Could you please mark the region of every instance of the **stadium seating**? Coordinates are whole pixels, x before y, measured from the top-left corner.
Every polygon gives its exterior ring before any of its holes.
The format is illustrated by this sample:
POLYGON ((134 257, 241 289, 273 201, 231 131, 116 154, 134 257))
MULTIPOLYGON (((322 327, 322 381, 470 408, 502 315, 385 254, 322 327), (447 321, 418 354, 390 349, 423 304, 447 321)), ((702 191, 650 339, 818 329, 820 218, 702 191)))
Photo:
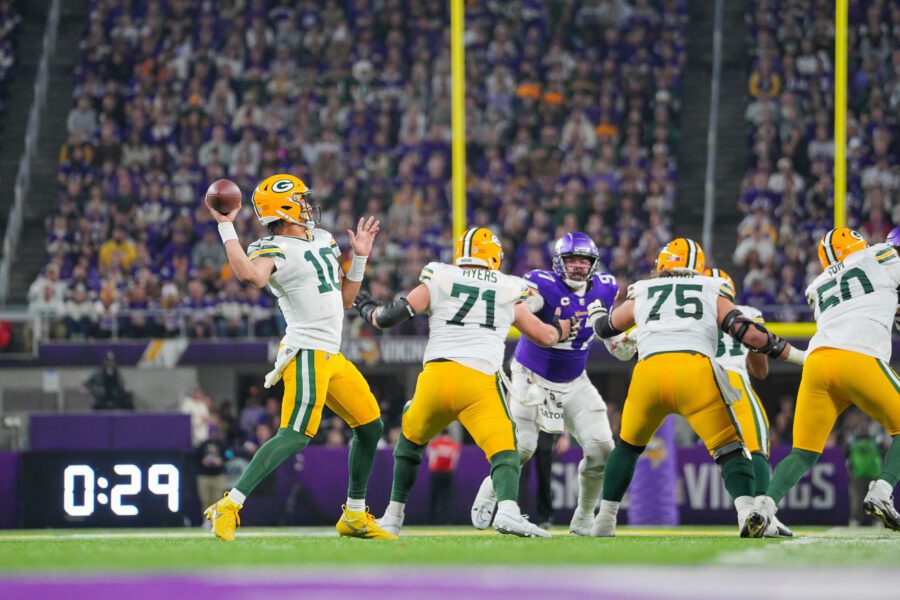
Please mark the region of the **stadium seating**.
MULTIPOLYGON (((739 268, 740 301, 763 309, 767 319, 782 321, 808 321, 811 317, 803 293, 808 282, 820 272, 815 246, 833 222, 833 34, 834 2, 823 1, 772 0, 751 3, 747 17, 753 65, 748 87, 749 101, 746 116, 752 163, 741 185, 739 208, 746 216, 739 226, 739 241, 733 257, 739 268)), ((847 224, 859 230, 871 243, 882 242, 894 224, 900 223, 900 167, 897 163, 900 55, 896 42, 900 24, 900 7, 895 3, 876 0, 850 2, 847 143, 847 224)))
MULTIPOLYGON (((447 3, 436 0, 411 3, 389 0, 377 12, 366 2, 293 3, 284 0, 213 3, 134 1, 126 11, 119 2, 95 0, 89 13, 66 144, 60 151, 58 208, 47 223, 47 248, 51 263, 29 292, 33 312, 55 317, 50 337, 188 335, 200 337, 274 334, 270 297, 233 286, 211 219, 200 204, 207 183, 223 176, 238 182, 247 197, 260 178, 287 170, 307 180, 323 208, 323 223, 346 249, 346 231, 362 213, 377 215, 385 225, 369 270, 369 285, 377 297, 388 297, 415 284, 420 269, 428 260, 449 260, 450 72, 447 3)), ((552 241, 565 230, 584 229, 599 243, 605 267, 627 281, 649 271, 659 245, 668 239, 674 205, 680 79, 685 60, 686 13, 684 0, 633 3, 474 3, 466 15, 468 190, 469 222, 498 230, 506 248, 506 269, 517 274, 548 266, 552 241)), ((245 211, 237 226, 245 246, 260 234, 251 211, 245 211)))

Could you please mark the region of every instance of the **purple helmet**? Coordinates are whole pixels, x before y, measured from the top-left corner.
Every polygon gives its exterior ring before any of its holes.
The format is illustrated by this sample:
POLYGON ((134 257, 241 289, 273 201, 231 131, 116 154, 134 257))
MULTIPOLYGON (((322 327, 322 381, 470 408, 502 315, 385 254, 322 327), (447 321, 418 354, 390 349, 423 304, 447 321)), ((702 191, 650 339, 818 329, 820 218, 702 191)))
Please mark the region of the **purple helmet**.
POLYGON ((900 247, 900 226, 897 226, 889 233, 886 239, 886 243, 891 245, 895 247, 900 247))
POLYGON ((573 287, 581 287, 594 275, 600 266, 599 257, 599 252, 595 244, 588 235, 580 232, 572 232, 566 234, 556 241, 552 261, 552 270, 569 285, 573 287), (579 256, 591 259, 592 264, 583 282, 569 278, 563 259, 570 256, 579 256))

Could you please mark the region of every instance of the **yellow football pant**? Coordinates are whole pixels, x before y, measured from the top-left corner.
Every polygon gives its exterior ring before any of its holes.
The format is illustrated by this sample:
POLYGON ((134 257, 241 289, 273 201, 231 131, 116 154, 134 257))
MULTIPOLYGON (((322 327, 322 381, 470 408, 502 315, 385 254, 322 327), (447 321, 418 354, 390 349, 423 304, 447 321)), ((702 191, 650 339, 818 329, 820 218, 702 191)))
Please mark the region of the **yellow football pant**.
POLYGON ((885 428, 891 436, 900 434, 900 378, 887 363, 873 357, 852 351, 832 348, 818 348, 806 357, 796 404, 793 428, 793 442, 794 448, 821 453, 837 418, 852 403, 885 428))
POLYGON ((667 415, 674 413, 684 416, 710 452, 741 438, 731 414, 715 381, 710 358, 699 354, 680 352, 654 354, 638 362, 634 369, 626 400, 623 409, 620 437, 622 441, 635 446, 646 446, 667 415))
POLYGON ((516 451, 515 429, 499 385, 498 378, 451 361, 426 363, 418 378, 414 397, 403 414, 402 423, 402 434, 410 441, 417 445, 424 445, 456 419, 463 425, 489 460, 500 451, 516 451))
POLYGON ((745 444, 749 452, 760 452, 768 456, 770 447, 769 440, 769 423, 766 412, 761 402, 753 389, 748 376, 732 371, 728 371, 730 381, 733 387, 742 392, 742 398, 731 407, 739 423, 745 444))
POLYGON ((365 379, 355 366, 340 354, 333 354, 318 350, 301 350, 283 371, 284 393, 281 415, 281 428, 290 428, 311 437, 315 435, 320 425, 323 407, 327 406, 353 428, 370 423, 380 417, 380 409, 365 379))

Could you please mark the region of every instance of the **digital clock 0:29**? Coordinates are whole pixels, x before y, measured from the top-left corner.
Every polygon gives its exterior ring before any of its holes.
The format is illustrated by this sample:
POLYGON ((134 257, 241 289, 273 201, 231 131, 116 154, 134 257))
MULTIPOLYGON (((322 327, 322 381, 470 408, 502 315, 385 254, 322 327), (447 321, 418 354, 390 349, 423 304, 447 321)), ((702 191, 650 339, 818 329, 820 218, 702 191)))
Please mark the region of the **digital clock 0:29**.
POLYGON ((117 452, 36 452, 24 454, 22 467, 23 517, 25 527, 150 527, 184 525, 185 502, 193 482, 185 468, 185 459, 183 453, 167 451, 122 451, 117 452))

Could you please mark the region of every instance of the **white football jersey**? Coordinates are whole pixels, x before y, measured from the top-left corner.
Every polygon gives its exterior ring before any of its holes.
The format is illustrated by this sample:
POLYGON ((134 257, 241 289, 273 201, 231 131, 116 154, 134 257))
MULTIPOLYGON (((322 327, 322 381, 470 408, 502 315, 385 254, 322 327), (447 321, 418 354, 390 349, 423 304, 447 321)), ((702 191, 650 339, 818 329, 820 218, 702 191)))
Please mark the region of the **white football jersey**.
POLYGON ((634 315, 637 328, 636 337, 639 360, 654 354, 666 352, 694 352, 712 358, 716 356, 718 341, 718 296, 723 295, 730 299, 734 292, 724 279, 696 274, 673 277, 660 277, 636 282, 628 288, 627 299, 635 300, 634 315))
POLYGON ((311 239, 279 235, 263 238, 248 246, 247 253, 251 260, 262 257, 274 258, 276 268, 269 279, 269 287, 277 299, 287 325, 282 344, 287 347, 316 350, 337 354, 340 348, 344 312, 340 278, 339 249, 330 232, 316 228, 311 239))
POLYGON ((807 352, 822 347, 844 349, 871 356, 889 362, 891 358, 891 331, 898 306, 898 287, 900 283, 900 259, 893 247, 886 244, 878 244, 852 254, 843 261, 831 265, 806 288, 806 298, 813 308, 817 325, 817 332, 811 340, 807 352))
MULTIPOLYGON (((747 359, 750 350, 736 339, 719 329, 717 351, 715 356, 718 363, 724 368, 729 371, 736 372, 745 377, 748 376, 747 359)), ((758 310, 748 306, 740 305, 735 307, 755 322, 762 324, 764 321, 762 313, 758 310)))
POLYGON ((492 270, 472 268, 466 269, 442 263, 432 262, 425 266, 419 280, 428 287, 430 298, 428 311, 430 331, 423 362, 441 358, 451 360, 491 375, 501 370, 505 351, 505 341, 514 319, 514 306, 528 297, 528 287, 524 279, 492 270))

